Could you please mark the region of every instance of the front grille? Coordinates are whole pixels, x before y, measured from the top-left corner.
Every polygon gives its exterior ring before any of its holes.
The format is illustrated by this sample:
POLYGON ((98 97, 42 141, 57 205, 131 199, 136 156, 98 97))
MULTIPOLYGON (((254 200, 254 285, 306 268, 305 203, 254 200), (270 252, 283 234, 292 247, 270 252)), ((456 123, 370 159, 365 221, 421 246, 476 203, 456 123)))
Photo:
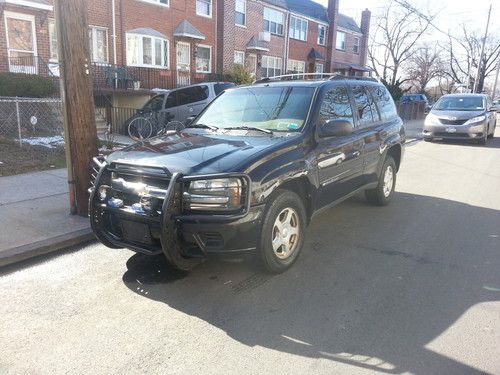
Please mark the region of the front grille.
POLYGON ((436 137, 459 138, 469 138, 469 135, 466 133, 451 133, 441 132, 438 132, 434 133, 435 138, 436 137))
POLYGON ((462 125, 468 120, 466 119, 459 119, 453 120, 441 118, 439 120, 442 124, 449 125, 462 125))

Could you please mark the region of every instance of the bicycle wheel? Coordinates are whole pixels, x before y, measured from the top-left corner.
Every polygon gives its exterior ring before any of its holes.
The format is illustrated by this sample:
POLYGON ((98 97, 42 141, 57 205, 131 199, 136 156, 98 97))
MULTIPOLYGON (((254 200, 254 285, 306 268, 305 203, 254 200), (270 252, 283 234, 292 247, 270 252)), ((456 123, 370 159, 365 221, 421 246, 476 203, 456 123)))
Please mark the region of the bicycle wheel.
POLYGON ((168 122, 165 127, 166 131, 173 130, 177 132, 182 130, 186 127, 185 126, 181 121, 174 120, 169 122, 168 122))
POLYGON ((149 138, 151 135, 153 130, 153 126, 150 120, 144 117, 137 117, 130 121, 128 128, 128 133, 130 137, 135 140, 141 140, 149 138))

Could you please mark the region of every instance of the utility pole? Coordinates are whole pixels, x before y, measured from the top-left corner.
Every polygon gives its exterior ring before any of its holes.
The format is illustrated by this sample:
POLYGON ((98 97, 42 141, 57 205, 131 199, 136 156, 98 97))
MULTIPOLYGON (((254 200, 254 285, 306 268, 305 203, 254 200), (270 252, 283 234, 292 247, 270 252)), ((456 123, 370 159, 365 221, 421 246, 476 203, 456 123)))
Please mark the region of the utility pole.
POLYGON ((494 85, 491 97, 493 98, 491 99, 496 99, 496 92, 497 86, 500 70, 500 57, 499 55, 496 69, 495 82, 494 80, 494 85))
POLYGON ((482 63, 484 52, 486 40, 487 39, 489 26, 492 7, 491 3, 490 5, 487 20, 486 28, 485 33, 482 44, 481 51, 480 55, 477 69, 476 78, 474 82, 473 93, 476 93, 478 83, 481 71, 482 63))
POLYGON ((62 88, 61 93, 63 101, 64 127, 68 172, 68 180, 70 196, 70 213, 86 216, 88 211, 88 195, 87 190, 90 183, 90 175, 88 166, 93 156, 97 155, 97 138, 90 67, 86 2, 81 0, 55 0, 54 6, 56 18, 60 71, 60 76, 62 80, 62 88))

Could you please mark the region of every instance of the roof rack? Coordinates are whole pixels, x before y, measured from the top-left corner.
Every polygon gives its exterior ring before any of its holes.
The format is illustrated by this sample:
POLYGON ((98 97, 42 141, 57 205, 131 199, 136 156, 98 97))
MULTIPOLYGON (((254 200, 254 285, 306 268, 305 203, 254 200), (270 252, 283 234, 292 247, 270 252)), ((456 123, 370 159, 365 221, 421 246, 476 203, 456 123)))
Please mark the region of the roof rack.
POLYGON ((267 77, 254 81, 253 84, 264 83, 269 82, 280 81, 295 80, 306 79, 306 77, 312 77, 318 80, 359 80, 379 82, 376 78, 370 77, 366 77, 346 76, 342 74, 338 73, 294 73, 292 74, 280 75, 269 77, 267 77))

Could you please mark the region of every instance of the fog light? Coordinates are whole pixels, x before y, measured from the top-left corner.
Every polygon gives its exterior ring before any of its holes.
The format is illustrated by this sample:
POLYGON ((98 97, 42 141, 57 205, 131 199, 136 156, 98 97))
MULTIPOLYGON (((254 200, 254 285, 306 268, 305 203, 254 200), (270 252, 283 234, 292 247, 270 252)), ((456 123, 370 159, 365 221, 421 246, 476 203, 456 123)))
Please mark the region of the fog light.
POLYGON ((101 201, 105 201, 108 195, 108 189, 109 187, 105 185, 101 185, 98 189, 98 199, 101 201))

